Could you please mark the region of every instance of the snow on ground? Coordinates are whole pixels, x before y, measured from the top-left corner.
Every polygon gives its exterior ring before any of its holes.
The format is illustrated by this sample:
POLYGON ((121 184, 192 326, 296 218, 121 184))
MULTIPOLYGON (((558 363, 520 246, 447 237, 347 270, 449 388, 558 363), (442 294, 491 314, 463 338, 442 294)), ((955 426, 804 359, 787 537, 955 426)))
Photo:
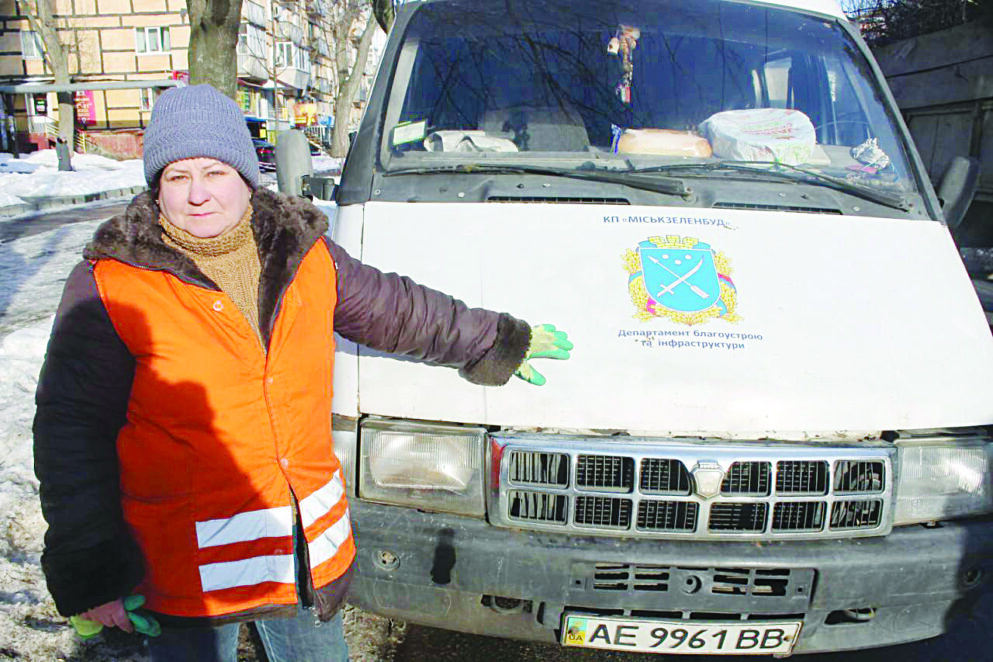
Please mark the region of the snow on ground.
MULTIPOLYGON (((143 167, 141 159, 119 161, 92 154, 75 153, 71 160, 74 172, 58 172, 57 156, 52 148, 35 152, 15 160, 7 154, 0 154, 0 208, 24 204, 39 196, 54 197, 92 194, 112 190, 145 185, 143 167)), ((339 174, 345 159, 320 155, 313 157, 313 172, 339 174)), ((275 173, 265 173, 262 178, 262 185, 275 190, 275 173)))
POLYGON ((333 157, 322 155, 312 157, 312 167, 314 173, 324 173, 339 174, 343 165, 344 159, 339 157, 333 157))
POLYGON ((67 272, 78 259, 83 245, 92 233, 96 222, 68 226, 0 246, 0 419, 0 659, 54 660, 67 658, 76 646, 73 636, 57 613, 45 587, 39 563, 45 524, 41 516, 33 467, 30 429, 34 411, 33 395, 53 316, 67 272))
MULTIPOLYGON (((65 280, 100 220, 62 225, 51 230, 0 244, 0 660, 99 662, 146 662, 141 638, 111 630, 86 643, 77 639, 55 608, 45 586, 40 560, 46 526, 40 511, 37 481, 33 472, 31 425, 34 414, 34 393, 54 315, 65 280)), ((345 613, 346 635, 354 662, 375 662, 389 659, 403 632, 403 625, 347 606, 345 613)), ((53 173, 49 179, 53 190, 65 190, 76 185, 76 174, 97 177, 103 168, 100 160, 85 158, 78 163, 94 166, 79 173, 53 173)), ((120 179, 106 179, 115 189, 130 185, 129 166, 110 171, 120 179)), ((244 636, 239 660, 260 660, 249 638, 244 636)), ((45 171, 41 166, 33 175, 0 175, 0 191, 6 191, 6 177, 37 177, 45 171)), ((44 165, 45 156, 34 157, 44 165)))
POLYGON ((47 149, 32 153, 16 161, 19 166, 35 166, 32 173, 9 172, 10 168, 0 168, 0 207, 22 204, 37 196, 66 196, 92 194, 115 189, 145 185, 141 159, 118 161, 92 154, 75 154, 71 160, 74 172, 59 172, 55 150, 47 149))

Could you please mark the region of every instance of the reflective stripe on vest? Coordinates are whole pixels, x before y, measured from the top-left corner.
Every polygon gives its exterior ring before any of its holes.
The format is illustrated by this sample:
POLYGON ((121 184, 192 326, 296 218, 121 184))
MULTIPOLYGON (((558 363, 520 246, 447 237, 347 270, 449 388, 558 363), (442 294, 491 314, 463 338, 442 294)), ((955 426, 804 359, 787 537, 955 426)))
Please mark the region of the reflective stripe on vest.
MULTIPOLYGON (((199 549, 274 537, 292 536, 293 516, 291 507, 287 506, 240 513, 232 517, 195 523, 199 549)), ((292 555, 267 555, 247 558, 239 561, 205 564, 200 566, 201 583, 204 592, 271 582, 291 584, 295 583, 292 555)), ((345 493, 340 471, 336 471, 332 480, 301 501, 299 507, 304 528, 308 527, 340 503, 345 493)), ((350 534, 350 521, 347 509, 343 516, 308 545, 311 568, 315 568, 335 555, 350 534)))

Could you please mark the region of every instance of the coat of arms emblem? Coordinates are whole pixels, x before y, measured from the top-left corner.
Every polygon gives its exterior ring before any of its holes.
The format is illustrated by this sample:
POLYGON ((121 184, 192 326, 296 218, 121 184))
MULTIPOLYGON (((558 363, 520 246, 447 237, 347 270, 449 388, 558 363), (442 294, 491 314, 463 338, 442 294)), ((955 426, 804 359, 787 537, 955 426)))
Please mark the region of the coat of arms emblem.
POLYGON ((655 236, 639 243, 636 249, 626 251, 624 255, 625 267, 629 274, 628 289, 637 310, 635 318, 645 321, 658 317, 664 317, 689 325, 699 324, 715 318, 735 322, 741 318, 736 314, 737 296, 736 288, 730 277, 731 268, 727 257, 696 238, 671 235, 665 237, 655 236))

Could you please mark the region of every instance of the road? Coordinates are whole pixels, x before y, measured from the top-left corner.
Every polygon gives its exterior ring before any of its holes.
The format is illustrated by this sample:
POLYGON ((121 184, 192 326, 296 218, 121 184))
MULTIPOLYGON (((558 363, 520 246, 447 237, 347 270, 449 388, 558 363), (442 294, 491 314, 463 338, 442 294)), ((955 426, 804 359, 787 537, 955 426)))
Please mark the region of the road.
MULTIPOLYGON (((581 650, 550 644, 538 644, 456 633, 430 628, 409 625, 405 637, 393 655, 393 662, 454 661, 467 662, 481 660, 488 662, 657 662, 740 662, 751 658, 739 656, 669 656, 581 650)), ((796 659, 808 662, 992 662, 993 656, 993 594, 987 594, 977 605, 972 617, 960 620, 950 632, 941 637, 911 644, 846 653, 807 655, 796 659)))
POLYGON ((6 243, 17 239, 34 235, 51 230, 62 225, 111 217, 124 211, 129 200, 115 199, 56 211, 21 217, 13 220, 5 220, 0 223, 0 243, 6 243))

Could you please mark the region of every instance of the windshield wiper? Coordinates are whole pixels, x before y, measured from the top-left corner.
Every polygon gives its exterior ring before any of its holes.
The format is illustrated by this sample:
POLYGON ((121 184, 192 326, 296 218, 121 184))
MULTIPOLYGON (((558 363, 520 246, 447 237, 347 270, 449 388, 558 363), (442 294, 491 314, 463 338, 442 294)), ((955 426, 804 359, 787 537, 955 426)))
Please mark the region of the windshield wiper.
POLYGON ((546 175, 622 185, 638 189, 676 196, 687 196, 689 192, 683 182, 674 178, 642 177, 635 172, 596 169, 590 164, 585 164, 578 169, 572 169, 527 165, 469 164, 460 164, 449 166, 427 167, 382 171, 383 177, 407 175, 454 174, 523 174, 546 175))
POLYGON ((903 211, 910 211, 904 197, 880 192, 842 179, 797 166, 761 161, 718 161, 720 162, 675 164, 638 168, 630 171, 634 173, 650 173, 654 172, 665 174, 676 172, 695 171, 705 172, 716 171, 733 171, 764 175, 796 182, 803 182, 822 185, 886 206, 903 211))

